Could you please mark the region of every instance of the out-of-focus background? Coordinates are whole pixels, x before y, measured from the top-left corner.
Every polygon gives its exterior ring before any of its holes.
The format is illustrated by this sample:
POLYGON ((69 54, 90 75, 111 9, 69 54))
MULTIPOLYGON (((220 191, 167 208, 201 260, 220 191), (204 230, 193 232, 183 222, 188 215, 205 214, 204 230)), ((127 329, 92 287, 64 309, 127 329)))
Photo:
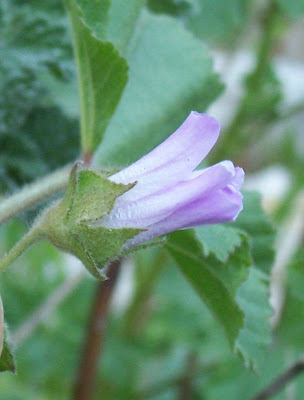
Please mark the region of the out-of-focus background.
MULTIPOLYGON (((267 270, 271 269, 272 341, 265 352, 257 374, 230 351, 221 328, 167 255, 156 250, 140 251, 136 257, 125 260, 114 295, 98 372, 96 400, 168 400, 183 399, 181 392, 186 380, 191 387, 191 399, 226 400, 248 400, 304 352, 304 102, 304 0, 231 0, 219 1, 197 0, 150 0, 145 3, 137 1, 137 14, 121 48, 130 66, 128 85, 94 162, 101 166, 123 166, 135 160, 174 131, 192 109, 205 110, 222 122, 222 136, 207 161, 211 163, 228 158, 246 170, 245 189, 261 192, 263 206, 272 222, 260 233, 258 223, 260 210, 250 219, 256 255, 267 270), (274 236, 271 225, 277 229, 275 241, 276 254, 274 260, 266 248, 274 236)), ((3 196, 77 159, 79 151, 78 107, 76 77, 68 19, 61 1, 2 0, 0 7, 0 192, 3 196)), ((77 372, 88 322, 89 312, 96 288, 96 281, 87 274, 77 260, 61 253, 45 242, 36 245, 1 276, 0 288, 12 343, 16 348, 18 374, 0 374, 0 400, 62 400, 70 398, 77 372)), ((2 255, 20 238, 43 204, 1 227, 0 250, 2 255)), ((304 398, 304 375, 297 378, 273 399, 300 400, 304 398)), ((122 1, 114 0, 114 12, 128 15, 128 8, 122 1)), ((264 311, 257 307, 253 315, 264 311)), ((259 300, 259 292, 252 295, 259 300)))

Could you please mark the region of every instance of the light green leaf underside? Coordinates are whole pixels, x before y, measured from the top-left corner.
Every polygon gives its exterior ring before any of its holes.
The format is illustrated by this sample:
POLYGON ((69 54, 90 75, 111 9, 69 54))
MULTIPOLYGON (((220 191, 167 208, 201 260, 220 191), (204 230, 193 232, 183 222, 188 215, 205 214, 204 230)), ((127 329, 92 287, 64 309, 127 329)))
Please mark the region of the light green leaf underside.
POLYGON ((221 91, 222 87, 217 76, 213 73, 211 60, 206 49, 203 44, 186 31, 180 23, 172 18, 163 16, 155 16, 143 11, 137 21, 136 29, 125 51, 126 57, 130 67, 129 81, 116 112, 108 127, 103 143, 97 154, 97 161, 102 165, 128 164, 146 153, 170 135, 183 121, 191 110, 204 111, 221 91))
POLYGON ((133 34, 134 30, 136 26, 136 22, 140 14, 141 9, 144 3, 144 0, 132 0, 128 1, 122 0, 112 0, 110 9, 109 10, 109 21, 107 35, 107 39, 114 44, 117 49, 121 54, 125 55, 127 46, 133 34))

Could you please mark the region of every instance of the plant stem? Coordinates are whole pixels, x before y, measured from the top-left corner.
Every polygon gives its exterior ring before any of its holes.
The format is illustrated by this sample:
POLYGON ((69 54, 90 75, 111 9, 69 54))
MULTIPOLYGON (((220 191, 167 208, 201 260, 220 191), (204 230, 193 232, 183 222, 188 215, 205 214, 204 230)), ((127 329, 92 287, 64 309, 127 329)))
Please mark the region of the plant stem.
POLYGON ((195 353, 191 352, 188 356, 186 362, 185 370, 184 374, 180 380, 178 396, 178 400, 187 400, 192 398, 194 394, 193 391, 193 377, 197 368, 197 357, 195 353))
POLYGON ((273 396, 287 385, 291 380, 295 378, 300 374, 304 372, 304 359, 302 358, 293 364, 284 372, 276 378, 264 389, 259 393, 252 398, 252 400, 265 400, 273 396))
POLYGON ((72 398, 74 400, 91 400, 93 396, 99 356, 104 342, 106 325, 110 302, 120 269, 121 264, 121 260, 118 260, 111 263, 107 272, 108 280, 99 283, 97 289, 94 302, 92 308, 83 354, 80 363, 72 398))
POLYGON ((33 183, 26 186, 18 192, 9 197, 6 198, 0 202, 0 225, 4 223, 16 215, 53 194, 63 189, 67 186, 70 168, 70 165, 49 175, 33 183))
POLYGON ((31 230, 26 233, 23 237, 9 252, 9 253, 0 260, 0 272, 3 270, 19 257, 22 253, 41 238, 39 229, 34 226, 31 230))

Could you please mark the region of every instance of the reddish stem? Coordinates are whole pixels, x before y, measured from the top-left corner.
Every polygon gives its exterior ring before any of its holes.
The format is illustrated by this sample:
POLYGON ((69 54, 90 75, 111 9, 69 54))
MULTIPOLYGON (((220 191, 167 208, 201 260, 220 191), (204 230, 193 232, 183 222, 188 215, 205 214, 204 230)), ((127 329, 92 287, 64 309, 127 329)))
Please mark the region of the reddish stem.
POLYGON ((85 165, 90 165, 93 157, 93 154, 89 152, 84 152, 86 153, 83 153, 82 159, 85 165))
POLYGON ((93 397, 99 357, 101 353, 105 338, 106 325, 111 297, 120 270, 121 260, 116 261, 111 263, 107 273, 109 279, 98 284, 95 299, 92 308, 90 320, 88 325, 87 336, 85 342, 84 349, 77 376, 72 399, 75 400, 91 400, 93 397))

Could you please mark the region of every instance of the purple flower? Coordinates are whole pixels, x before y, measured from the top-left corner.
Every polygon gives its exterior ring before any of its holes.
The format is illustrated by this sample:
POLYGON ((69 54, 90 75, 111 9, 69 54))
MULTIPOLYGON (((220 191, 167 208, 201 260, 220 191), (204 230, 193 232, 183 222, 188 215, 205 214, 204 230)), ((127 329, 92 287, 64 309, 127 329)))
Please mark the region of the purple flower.
POLYGON ((208 115, 195 112, 191 112, 182 125, 166 140, 152 151, 128 167, 110 177, 113 182, 125 184, 137 182, 135 186, 117 199, 114 207, 110 213, 98 223, 109 228, 142 228, 146 230, 125 243, 124 248, 128 248, 173 231, 200 225, 214 224, 223 222, 234 221, 242 209, 242 195, 239 190, 244 180, 244 170, 234 166, 231 161, 223 161, 211 167, 199 170, 194 170, 211 150, 219 136, 220 126, 216 120, 208 115))

